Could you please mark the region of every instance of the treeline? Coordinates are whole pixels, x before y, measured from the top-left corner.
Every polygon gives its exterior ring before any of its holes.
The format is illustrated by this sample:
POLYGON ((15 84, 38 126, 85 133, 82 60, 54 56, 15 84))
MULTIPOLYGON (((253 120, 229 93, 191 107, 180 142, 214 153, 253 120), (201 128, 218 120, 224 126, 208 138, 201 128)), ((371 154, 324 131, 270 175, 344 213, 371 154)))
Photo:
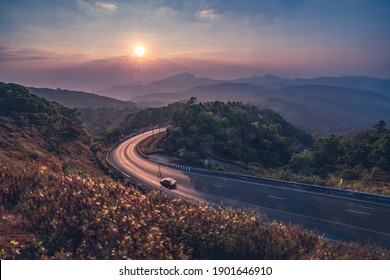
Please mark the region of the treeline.
POLYGON ((159 108, 149 108, 132 113, 126 115, 120 125, 118 126, 110 132, 104 134, 103 140, 106 144, 110 144, 114 143, 119 140, 123 137, 135 132, 141 129, 156 126, 156 125, 168 122, 172 113, 172 105, 167 106, 159 108))
POLYGON ((343 179, 345 184, 355 181, 360 181, 362 185, 369 185, 376 182, 390 182, 390 130, 387 130, 385 121, 379 121, 374 125, 372 130, 367 132, 363 132, 347 137, 337 137, 333 135, 317 138, 314 143, 313 148, 293 155, 287 167, 294 172, 300 173, 306 175, 316 175, 325 178, 332 174, 343 179))

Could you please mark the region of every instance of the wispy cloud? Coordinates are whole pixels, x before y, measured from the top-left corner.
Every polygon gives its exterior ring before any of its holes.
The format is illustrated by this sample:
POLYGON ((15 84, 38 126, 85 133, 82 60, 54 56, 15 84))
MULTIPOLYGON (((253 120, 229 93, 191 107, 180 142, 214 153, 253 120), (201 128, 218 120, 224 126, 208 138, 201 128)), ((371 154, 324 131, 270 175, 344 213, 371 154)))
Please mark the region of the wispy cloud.
POLYGON ((6 62, 25 61, 47 60, 50 56, 50 53, 48 52, 36 49, 28 48, 16 48, 3 45, 1 45, 0 48, 0 62, 6 62))
POLYGON ((114 4, 113 3, 101 2, 96 2, 95 5, 97 8, 106 13, 110 14, 114 14, 117 10, 118 7, 114 4))
POLYGON ((111 15, 115 14, 118 8, 118 6, 117 5, 113 3, 105 2, 98 1, 94 3, 91 3, 85 0, 76 0, 78 7, 83 10, 89 13, 103 13, 111 15))
POLYGON ((29 62, 35 62, 39 63, 52 62, 57 63, 60 59, 63 64, 63 60, 74 61, 81 61, 86 60, 86 56, 78 54, 59 52, 52 51, 40 48, 18 46, 0 45, 0 64, 3 63, 8 64, 6 63, 29 62))
POLYGON ((217 14, 213 9, 210 9, 206 10, 202 10, 200 11, 196 14, 197 18, 203 21, 214 21, 219 19, 223 16, 219 14, 217 14))

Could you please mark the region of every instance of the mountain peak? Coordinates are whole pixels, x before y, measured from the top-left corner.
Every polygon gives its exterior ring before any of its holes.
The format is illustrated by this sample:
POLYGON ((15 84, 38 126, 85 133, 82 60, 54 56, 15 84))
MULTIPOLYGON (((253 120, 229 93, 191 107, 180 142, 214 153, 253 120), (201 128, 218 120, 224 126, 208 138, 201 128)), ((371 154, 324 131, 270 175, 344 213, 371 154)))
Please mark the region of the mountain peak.
POLYGON ((164 79, 161 80, 191 80, 196 79, 196 75, 195 77, 193 74, 186 72, 182 72, 184 73, 175 74, 177 75, 170 76, 164 79))
POLYGON ((275 75, 269 74, 267 74, 263 76, 263 78, 272 79, 283 79, 280 77, 275 75))
POLYGON ((184 72, 176 75, 174 76, 187 77, 195 78, 196 76, 188 72, 184 72))

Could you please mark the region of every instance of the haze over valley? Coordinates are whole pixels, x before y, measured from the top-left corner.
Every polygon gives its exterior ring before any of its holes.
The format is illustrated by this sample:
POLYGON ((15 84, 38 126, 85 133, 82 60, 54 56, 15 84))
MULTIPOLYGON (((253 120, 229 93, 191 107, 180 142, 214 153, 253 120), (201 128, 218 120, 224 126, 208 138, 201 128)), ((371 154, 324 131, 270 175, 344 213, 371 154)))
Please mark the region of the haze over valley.
POLYGON ((138 104, 138 107, 155 107, 164 106, 182 100, 187 100, 191 97, 195 97, 200 101, 239 101, 253 104, 260 108, 269 108, 279 113, 298 126, 317 135, 324 135, 334 132, 345 134, 370 128, 378 119, 390 121, 390 80, 384 80, 366 77, 325 77, 309 79, 289 79, 271 75, 259 76, 229 80, 216 80, 208 78, 200 78, 188 73, 182 73, 153 82, 124 85, 116 85, 107 90, 99 91, 99 94, 117 98, 127 102, 121 102, 110 99, 106 99, 93 95, 83 100, 92 100, 86 103, 82 101, 81 96, 87 95, 86 93, 58 90, 30 88, 31 92, 66 106, 82 108, 98 108, 102 107, 120 109, 135 107, 134 103, 138 104))

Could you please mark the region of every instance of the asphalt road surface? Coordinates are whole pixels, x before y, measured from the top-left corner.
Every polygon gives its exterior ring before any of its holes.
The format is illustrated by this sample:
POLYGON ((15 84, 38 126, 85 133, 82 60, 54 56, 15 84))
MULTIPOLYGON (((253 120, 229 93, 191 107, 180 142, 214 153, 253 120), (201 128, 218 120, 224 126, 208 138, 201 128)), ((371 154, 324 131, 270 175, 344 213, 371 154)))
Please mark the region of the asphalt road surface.
POLYGON ((166 191, 175 196, 211 203, 220 203, 231 206, 259 208, 261 212, 266 214, 268 218, 290 223, 297 223, 308 229, 315 229, 327 238, 333 240, 356 241, 366 243, 369 239, 385 248, 390 248, 390 203, 369 201, 347 197, 343 195, 328 194, 297 187, 285 186, 268 182, 256 182, 199 174, 189 171, 179 170, 167 167, 148 160, 138 154, 137 145, 154 133, 158 133, 157 129, 130 138, 116 145, 108 154, 107 158, 111 165, 124 174, 134 178, 151 188, 166 191), (169 190, 159 184, 161 177, 173 177, 177 182, 177 189, 169 190))

